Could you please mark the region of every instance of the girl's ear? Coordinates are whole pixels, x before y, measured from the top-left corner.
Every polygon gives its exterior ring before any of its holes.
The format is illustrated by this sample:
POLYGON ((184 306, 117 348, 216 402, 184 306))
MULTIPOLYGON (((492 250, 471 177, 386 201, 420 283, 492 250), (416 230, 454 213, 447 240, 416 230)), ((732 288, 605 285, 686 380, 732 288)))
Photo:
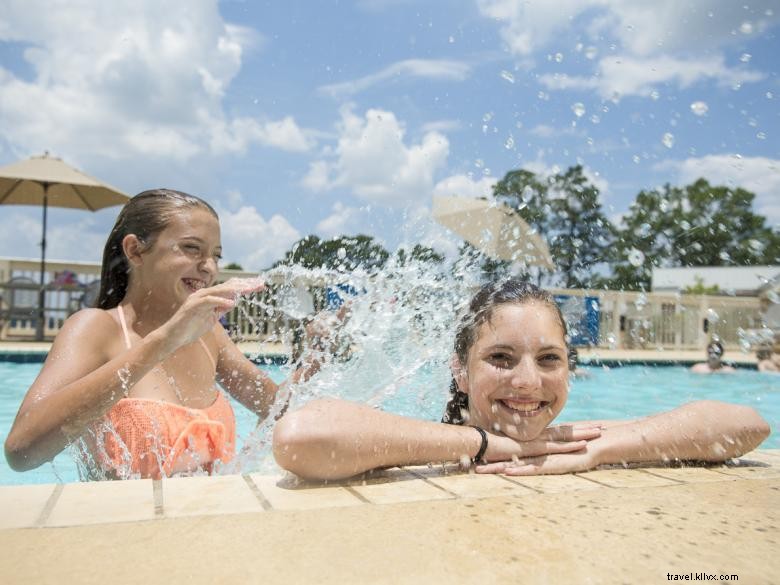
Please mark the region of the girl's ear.
POLYGON ((467 370, 461 363, 457 355, 453 354, 450 360, 450 365, 452 376, 456 383, 459 391, 468 394, 468 383, 467 370))
POLYGON ((144 250, 144 246, 140 239, 134 234, 127 234, 122 241, 122 249, 130 265, 139 265, 143 262, 142 253, 144 250))

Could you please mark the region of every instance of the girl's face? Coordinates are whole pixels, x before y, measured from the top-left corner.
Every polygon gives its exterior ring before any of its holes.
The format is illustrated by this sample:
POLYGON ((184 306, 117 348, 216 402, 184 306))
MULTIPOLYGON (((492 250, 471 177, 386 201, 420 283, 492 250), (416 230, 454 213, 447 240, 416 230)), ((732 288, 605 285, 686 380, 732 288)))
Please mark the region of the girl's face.
POLYGON ((455 375, 460 389, 469 395, 470 423, 501 433, 518 440, 530 440, 536 438, 562 410, 567 399, 569 374, 566 344, 562 328, 553 309, 542 303, 533 301, 525 303, 508 303, 497 306, 490 320, 482 324, 477 333, 477 338, 469 352, 465 370, 455 375))
POLYGON ((177 213, 165 229, 158 234, 151 248, 142 254, 143 262, 141 268, 143 281, 154 296, 162 295, 173 300, 175 306, 183 303, 186 298, 195 291, 213 284, 218 273, 218 262, 221 257, 221 243, 219 222, 210 212, 197 206, 177 213))

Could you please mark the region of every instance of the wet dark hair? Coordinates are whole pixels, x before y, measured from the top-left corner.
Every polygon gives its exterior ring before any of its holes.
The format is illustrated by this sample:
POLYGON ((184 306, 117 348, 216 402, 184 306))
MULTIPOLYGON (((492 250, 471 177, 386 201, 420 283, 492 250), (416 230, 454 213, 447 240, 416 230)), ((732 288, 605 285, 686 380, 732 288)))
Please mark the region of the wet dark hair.
POLYGON ((130 234, 135 234, 147 249, 153 244, 157 235, 169 225, 173 216, 181 210, 199 207, 209 212, 218 219, 217 213, 207 202, 193 195, 170 189, 154 189, 142 192, 131 198, 121 211, 104 247, 101 274, 100 287, 96 307, 106 310, 116 307, 125 296, 129 282, 129 265, 122 246, 123 239, 130 234))
POLYGON ((708 356, 715 356, 719 358, 723 356, 724 350, 722 343, 719 340, 715 339, 708 344, 706 348, 706 352, 708 356))
MULTIPOLYGON (((456 331, 454 346, 455 353, 460 363, 465 368, 470 350, 476 340, 479 328, 485 323, 489 322, 498 306, 511 303, 521 304, 536 302, 547 305, 558 319, 565 341, 567 337, 567 327, 560 309, 549 293, 530 283, 518 279, 510 278, 485 284, 474 296, 470 302, 467 311, 462 318, 456 331)), ((453 378, 450 385, 450 399, 446 406, 442 422, 452 424, 465 424, 468 417, 468 394, 459 390, 456 380, 453 378)), ((567 353, 570 352, 567 340, 567 353)))

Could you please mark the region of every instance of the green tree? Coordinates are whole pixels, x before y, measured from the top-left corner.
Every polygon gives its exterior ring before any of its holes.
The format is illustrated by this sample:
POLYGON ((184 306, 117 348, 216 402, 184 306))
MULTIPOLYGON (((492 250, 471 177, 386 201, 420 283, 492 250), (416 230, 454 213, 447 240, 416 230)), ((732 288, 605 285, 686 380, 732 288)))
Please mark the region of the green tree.
POLYGON ((309 235, 296 242, 283 258, 274 265, 299 265, 305 268, 324 268, 350 271, 361 267, 367 270, 372 270, 382 267, 389 256, 388 252, 370 236, 360 235, 348 237, 342 236, 328 240, 321 240, 317 235, 309 235))
POLYGON ((561 284, 566 287, 591 287, 597 278, 594 267, 602 262, 613 235, 613 227, 601 209, 598 189, 585 178, 582 166, 578 165, 550 177, 544 182, 533 173, 524 169, 511 171, 494 186, 494 196, 518 211, 521 217, 547 241, 553 259, 558 269, 561 284))
POLYGON ((433 248, 419 244, 414 245, 411 251, 408 251, 404 248, 399 248, 396 253, 396 259, 399 265, 404 265, 410 261, 414 261, 428 263, 442 263, 445 259, 443 255, 437 252, 433 248))
POLYGON ((764 217, 753 212, 754 194, 744 189, 710 185, 704 178, 680 189, 667 185, 660 189, 640 192, 622 220, 616 243, 610 258, 613 264, 612 288, 649 290, 653 266, 744 266, 776 263, 780 249, 780 231, 768 227, 764 217))
POLYGON ((243 271, 243 267, 239 264, 235 262, 231 262, 224 266, 224 269, 230 270, 234 270, 243 271))

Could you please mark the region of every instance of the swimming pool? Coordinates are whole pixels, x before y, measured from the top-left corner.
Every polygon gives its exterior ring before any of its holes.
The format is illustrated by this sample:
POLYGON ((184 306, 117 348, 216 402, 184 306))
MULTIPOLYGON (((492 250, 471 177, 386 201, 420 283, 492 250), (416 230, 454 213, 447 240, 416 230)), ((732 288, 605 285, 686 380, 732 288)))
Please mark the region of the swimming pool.
MULTIPOLYGON (((590 366, 585 369, 587 376, 574 380, 567 405, 559 418, 560 422, 590 419, 622 419, 643 416, 672 408, 693 400, 714 399, 753 406, 766 418, 773 430, 772 435, 762 444, 762 448, 780 448, 780 375, 740 369, 736 374, 703 376, 692 374, 683 366, 627 366, 616 368, 590 366)), ((418 379, 387 394, 381 403, 386 410, 401 414, 439 420, 447 397, 446 384, 441 384, 441 368, 419 371, 418 379), (425 382, 437 380, 435 385, 425 382)), ((40 369, 41 363, 16 363, 0 361, 0 440, 4 441, 23 396, 40 369)), ((4 458, 0 462, 0 485, 79 481, 76 466, 67 450, 50 463, 28 472, 18 473, 9 468, 4 458)), ((239 452, 245 440, 255 432, 256 417, 237 403, 233 403, 237 419, 239 452)), ((260 459, 254 456, 251 471, 259 467, 265 472, 276 469, 266 447, 260 451, 260 459)), ((276 382, 286 377, 281 366, 262 366, 276 382)))

